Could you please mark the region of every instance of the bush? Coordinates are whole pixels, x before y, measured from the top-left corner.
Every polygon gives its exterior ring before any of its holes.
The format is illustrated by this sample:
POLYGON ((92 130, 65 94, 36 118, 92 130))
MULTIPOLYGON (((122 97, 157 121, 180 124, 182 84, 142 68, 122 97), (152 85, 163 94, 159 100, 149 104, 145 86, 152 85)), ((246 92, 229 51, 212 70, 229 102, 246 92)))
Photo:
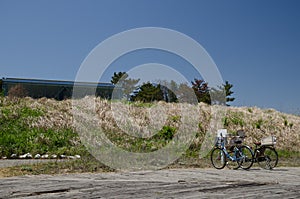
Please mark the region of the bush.
POLYGON ((8 94, 9 97, 15 97, 19 98, 26 97, 28 94, 28 92, 22 85, 18 84, 9 89, 8 94))

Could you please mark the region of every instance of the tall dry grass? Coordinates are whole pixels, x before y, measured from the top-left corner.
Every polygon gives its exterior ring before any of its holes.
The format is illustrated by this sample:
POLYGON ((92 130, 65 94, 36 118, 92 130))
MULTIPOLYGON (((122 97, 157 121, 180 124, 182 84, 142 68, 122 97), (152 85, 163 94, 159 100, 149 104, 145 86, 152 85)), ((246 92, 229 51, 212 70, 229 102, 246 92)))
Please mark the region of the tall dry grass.
MULTIPOLYGON (((146 145, 155 134, 160 132, 162 126, 174 127, 177 131, 183 124, 180 112, 182 109, 182 104, 176 104, 160 102, 150 104, 121 102, 104 100, 104 99, 88 97, 80 100, 82 104, 92 100, 93 103, 84 106, 95 112, 94 125, 103 128, 114 141, 126 148, 127 143, 135 144, 134 141, 143 139, 146 145), (127 132, 131 132, 130 136, 127 132)), ((262 138, 271 135, 277 136, 277 148, 289 151, 300 151, 300 117, 295 115, 288 114, 277 111, 273 109, 262 109, 255 107, 223 107, 224 115, 222 119, 223 128, 228 129, 228 132, 234 134, 237 130, 242 129, 246 132, 247 137, 245 141, 251 146, 254 141, 258 141, 262 138)), ((46 129, 65 129, 72 128, 75 130, 73 121, 72 104, 71 100, 58 101, 46 98, 36 99, 26 98, 13 100, 20 100, 16 103, 5 97, 1 99, 1 106, 10 108, 13 112, 15 105, 22 103, 33 109, 40 110, 45 113, 33 120, 29 116, 26 122, 32 127, 36 127, 46 129)), ((207 132, 210 128, 212 115, 212 107, 202 103, 194 106, 196 111, 192 111, 188 114, 190 119, 197 118, 198 122, 197 132, 192 144, 193 147, 200 147, 207 132)), ((153 150, 160 147, 154 144, 153 150)), ((184 128, 189 129, 186 125, 184 128)))

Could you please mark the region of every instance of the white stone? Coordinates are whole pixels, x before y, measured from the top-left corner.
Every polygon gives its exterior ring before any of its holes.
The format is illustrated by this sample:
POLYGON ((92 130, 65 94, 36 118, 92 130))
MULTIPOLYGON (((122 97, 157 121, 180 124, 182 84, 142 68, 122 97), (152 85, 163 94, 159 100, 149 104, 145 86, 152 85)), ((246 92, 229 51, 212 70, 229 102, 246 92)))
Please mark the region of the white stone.
POLYGON ((51 157, 51 158, 56 159, 57 157, 57 155, 56 154, 52 154, 51 157))
POLYGON ((17 154, 13 154, 12 153, 11 158, 17 158, 17 154))
POLYGON ((41 157, 41 155, 39 154, 37 154, 33 157, 36 159, 40 159, 41 157))
POLYGON ((22 154, 24 155, 20 155, 19 158, 21 159, 25 159, 27 155, 28 154, 22 154))
POLYGON ((27 156, 25 157, 31 159, 32 157, 33 156, 29 153, 24 154, 27 156))
POLYGON ((49 156, 48 154, 45 154, 41 156, 42 159, 46 159, 50 157, 49 156))
POLYGON ((19 158, 22 159, 28 158, 28 159, 32 158, 32 155, 29 153, 25 153, 27 154, 20 155, 19 158))

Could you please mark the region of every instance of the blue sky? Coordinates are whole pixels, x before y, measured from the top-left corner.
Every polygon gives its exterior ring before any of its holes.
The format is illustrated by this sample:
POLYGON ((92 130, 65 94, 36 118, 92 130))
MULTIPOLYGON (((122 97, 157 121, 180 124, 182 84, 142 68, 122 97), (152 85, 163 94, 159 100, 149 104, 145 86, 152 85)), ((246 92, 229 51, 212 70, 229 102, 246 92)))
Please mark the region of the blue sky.
MULTIPOLYGON (((210 55, 218 67, 224 80, 227 80, 234 85, 233 89, 236 99, 232 105, 237 106, 256 106, 264 108, 273 108, 282 111, 300 114, 300 94, 299 90, 300 80, 300 1, 294 0, 285 1, 269 0, 246 1, 242 0, 231 1, 213 0, 183 1, 175 0, 119 0, 79 1, 73 0, 29 1, 0 0, 0 77, 15 77, 68 80, 74 80, 78 69, 89 52, 101 42, 111 36, 118 33, 129 29, 143 27, 162 27, 172 29, 184 33, 201 44, 210 55)), ((122 66, 115 66, 120 71, 124 71, 126 63, 122 66)), ((109 81, 109 73, 106 80, 109 81)), ((144 58, 144 62, 149 60, 144 58)))

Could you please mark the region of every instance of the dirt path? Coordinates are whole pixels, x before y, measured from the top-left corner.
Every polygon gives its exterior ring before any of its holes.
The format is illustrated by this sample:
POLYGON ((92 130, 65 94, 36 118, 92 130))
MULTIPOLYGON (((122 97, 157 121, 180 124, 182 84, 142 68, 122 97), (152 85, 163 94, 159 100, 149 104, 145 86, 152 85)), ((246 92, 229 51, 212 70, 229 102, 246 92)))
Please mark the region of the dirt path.
POLYGON ((28 176, 4 178, 0 179, 0 198, 123 198, 215 198, 241 198, 245 197, 250 198, 293 198, 300 197, 300 168, 277 168, 271 171, 263 170, 258 168, 254 168, 248 171, 240 170, 230 170, 226 169, 222 170, 210 169, 182 169, 151 171, 116 173, 105 173, 56 175, 52 176, 48 175, 28 176))

